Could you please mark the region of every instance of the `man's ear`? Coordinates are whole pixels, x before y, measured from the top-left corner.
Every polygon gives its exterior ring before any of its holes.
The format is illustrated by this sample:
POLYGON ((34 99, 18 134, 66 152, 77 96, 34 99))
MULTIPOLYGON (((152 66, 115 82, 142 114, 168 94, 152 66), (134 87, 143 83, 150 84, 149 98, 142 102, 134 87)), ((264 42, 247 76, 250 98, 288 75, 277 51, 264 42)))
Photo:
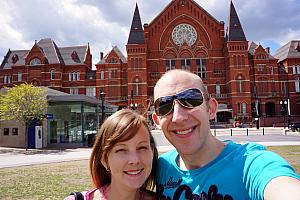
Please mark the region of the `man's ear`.
POLYGON ((159 120, 159 118, 155 112, 152 114, 152 118, 156 126, 159 126, 160 125, 159 120))
POLYGON ((216 99, 212 98, 210 98, 208 104, 209 102, 209 110, 210 116, 210 120, 214 119, 216 116, 218 107, 218 103, 216 99))

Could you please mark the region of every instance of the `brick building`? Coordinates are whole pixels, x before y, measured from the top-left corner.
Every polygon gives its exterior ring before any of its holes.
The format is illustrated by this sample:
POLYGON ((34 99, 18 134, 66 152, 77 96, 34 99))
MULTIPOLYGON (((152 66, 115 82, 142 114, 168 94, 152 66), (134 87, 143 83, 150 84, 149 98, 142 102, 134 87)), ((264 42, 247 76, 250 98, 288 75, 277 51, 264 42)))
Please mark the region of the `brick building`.
POLYGON ((127 54, 127 61, 116 46, 104 58, 102 53, 101 59, 97 66, 97 91, 104 91, 110 100, 120 106, 135 106, 140 110, 152 110, 148 107, 152 97, 154 84, 165 71, 176 68, 189 70, 201 77, 206 85, 209 93, 219 101, 219 110, 216 121, 220 123, 230 123, 234 118, 246 123, 252 123, 255 118, 259 118, 260 124, 270 126, 283 123, 282 116, 285 116, 291 120, 299 120, 300 110, 299 73, 300 63, 300 41, 293 41, 278 50, 280 52, 285 51, 279 55, 272 56, 268 49, 247 40, 233 3, 231 1, 226 28, 224 22, 216 19, 195 2, 191 0, 172 0, 150 23, 146 23, 142 26, 138 6, 136 5, 126 48, 127 54), (289 56, 289 51, 293 51, 293 57, 289 56), (279 104, 286 101, 288 104, 279 104))
POLYGON ((193 0, 172 0, 151 22, 142 24, 138 7, 136 4, 126 47, 127 57, 116 46, 104 56, 101 51, 100 55, 101 59, 96 65, 96 72, 91 69, 91 56, 89 46, 58 48, 51 39, 43 39, 34 45, 31 50, 13 51, 9 50, 2 63, 0 71, 1 85, 9 85, 25 81, 54 88, 65 92, 100 97, 100 92, 104 92, 106 100, 120 107, 131 107, 142 112, 148 111, 149 115, 153 109, 151 104, 153 89, 157 80, 168 70, 177 68, 189 70, 201 77, 212 97, 216 98, 219 103, 217 118, 217 123, 231 123, 234 118, 246 123, 252 123, 255 118, 259 120, 261 125, 283 124, 283 117, 293 121, 300 120, 300 90, 299 86, 300 68, 300 41, 292 41, 282 47, 272 56, 269 50, 256 43, 247 41, 242 25, 232 2, 230 4, 227 23, 216 19, 193 0))
POLYGON ((8 50, 8 51, 1 65, 0 74, 0 83, 1 87, 5 86, 9 87, 15 84, 19 84, 25 82, 32 83, 38 86, 46 86, 61 91, 72 94, 86 94, 89 96, 95 96, 95 86, 96 82, 95 78, 96 74, 92 69, 92 57, 89 45, 66 47, 59 48, 52 39, 42 39, 38 42, 36 42, 30 50, 8 50))

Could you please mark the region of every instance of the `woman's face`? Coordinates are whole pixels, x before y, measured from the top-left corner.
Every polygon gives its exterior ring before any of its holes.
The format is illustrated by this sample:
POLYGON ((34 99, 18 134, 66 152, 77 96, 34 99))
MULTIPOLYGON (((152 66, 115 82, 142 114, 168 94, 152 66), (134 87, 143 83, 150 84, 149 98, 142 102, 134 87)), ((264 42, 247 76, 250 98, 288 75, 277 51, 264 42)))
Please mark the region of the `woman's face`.
POLYGON ((147 179, 152 169, 153 151, 150 145, 150 137, 148 131, 143 124, 138 130, 137 134, 131 139, 127 141, 117 143, 108 154, 108 165, 110 169, 111 177, 111 184, 127 190, 130 189, 136 189, 141 187, 147 179))

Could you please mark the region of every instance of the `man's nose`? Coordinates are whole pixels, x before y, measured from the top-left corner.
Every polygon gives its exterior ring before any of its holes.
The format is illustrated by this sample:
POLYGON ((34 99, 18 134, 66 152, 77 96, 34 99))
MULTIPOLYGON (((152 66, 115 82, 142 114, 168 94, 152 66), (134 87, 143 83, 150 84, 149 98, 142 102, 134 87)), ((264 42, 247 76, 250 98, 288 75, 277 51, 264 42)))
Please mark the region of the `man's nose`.
POLYGON ((184 107, 180 105, 180 103, 176 100, 174 103, 173 114, 172 118, 172 122, 180 123, 181 122, 186 121, 184 120, 188 119, 186 107, 185 109, 184 107))

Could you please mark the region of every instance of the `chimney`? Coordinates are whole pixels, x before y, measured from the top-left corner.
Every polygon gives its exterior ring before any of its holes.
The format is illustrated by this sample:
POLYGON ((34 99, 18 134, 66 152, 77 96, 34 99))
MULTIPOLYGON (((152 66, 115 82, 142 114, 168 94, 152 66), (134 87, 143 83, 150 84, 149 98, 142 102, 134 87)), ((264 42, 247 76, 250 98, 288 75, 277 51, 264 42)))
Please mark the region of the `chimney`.
POLYGON ((270 47, 267 47, 266 50, 269 55, 270 53, 270 47))
POLYGON ((104 59, 103 58, 103 52, 100 52, 100 60, 104 59))

